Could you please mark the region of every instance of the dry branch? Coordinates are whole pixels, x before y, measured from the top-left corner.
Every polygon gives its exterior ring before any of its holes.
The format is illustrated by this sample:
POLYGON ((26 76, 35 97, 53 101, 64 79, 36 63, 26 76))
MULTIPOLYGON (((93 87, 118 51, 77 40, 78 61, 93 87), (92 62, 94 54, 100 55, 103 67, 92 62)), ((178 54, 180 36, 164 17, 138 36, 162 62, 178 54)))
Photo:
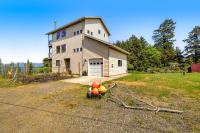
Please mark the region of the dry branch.
POLYGON ((183 113, 183 111, 171 109, 165 108, 157 107, 142 100, 134 97, 135 99, 148 105, 152 107, 153 108, 145 107, 138 107, 127 105, 126 103, 115 96, 114 95, 112 92, 112 89, 118 85, 115 83, 110 87, 109 86, 110 98, 107 99, 109 100, 120 105, 121 106, 125 107, 123 108, 132 109, 140 110, 155 111, 156 113, 159 112, 163 112, 178 113, 183 113))

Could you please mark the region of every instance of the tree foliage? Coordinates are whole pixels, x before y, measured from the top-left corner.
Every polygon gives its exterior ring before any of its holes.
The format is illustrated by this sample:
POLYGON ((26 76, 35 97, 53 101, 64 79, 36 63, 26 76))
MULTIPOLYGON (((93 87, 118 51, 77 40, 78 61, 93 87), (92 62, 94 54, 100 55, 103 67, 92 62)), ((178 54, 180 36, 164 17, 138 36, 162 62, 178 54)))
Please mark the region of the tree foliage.
POLYGON ((43 61, 44 68, 45 67, 49 67, 49 62, 48 58, 44 58, 43 61))
POLYGON ((187 39, 183 40, 187 45, 185 47, 185 54, 188 58, 192 58, 195 63, 198 63, 200 59, 200 26, 195 26, 191 32, 189 32, 187 39))
POLYGON ((148 43, 143 37, 137 38, 136 36, 132 35, 128 40, 124 41, 118 41, 114 44, 117 46, 129 52, 130 54, 128 56, 128 61, 130 65, 128 66, 132 66, 134 70, 143 71, 147 70, 148 68, 158 66, 160 65, 160 61, 161 55, 159 51, 155 48, 149 44, 148 43))
POLYGON ((161 59, 163 65, 165 66, 169 64, 169 62, 173 60, 175 55, 174 50, 174 44, 173 44, 175 40, 174 39, 174 35, 175 37, 174 32, 176 23, 171 19, 166 19, 159 27, 158 29, 154 30, 153 37, 152 37, 155 43, 154 47, 155 46, 162 54, 161 59))

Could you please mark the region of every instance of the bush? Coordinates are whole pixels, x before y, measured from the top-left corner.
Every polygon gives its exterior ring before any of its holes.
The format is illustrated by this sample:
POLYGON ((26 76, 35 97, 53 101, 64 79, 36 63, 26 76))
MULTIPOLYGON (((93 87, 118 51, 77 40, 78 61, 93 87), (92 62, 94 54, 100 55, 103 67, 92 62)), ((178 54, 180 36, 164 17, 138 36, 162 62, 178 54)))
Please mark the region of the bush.
POLYGON ((62 74, 56 73, 51 73, 53 74, 48 74, 32 75, 21 75, 18 77, 18 81, 24 84, 26 84, 36 82, 45 82, 49 81, 60 80, 70 78, 73 76, 71 75, 62 74))
POLYGON ((134 66, 132 64, 128 63, 128 70, 131 71, 129 70, 133 71, 134 70, 134 66))
POLYGON ((32 72, 37 73, 48 73, 49 72, 49 68, 47 67, 41 67, 37 68, 32 72))

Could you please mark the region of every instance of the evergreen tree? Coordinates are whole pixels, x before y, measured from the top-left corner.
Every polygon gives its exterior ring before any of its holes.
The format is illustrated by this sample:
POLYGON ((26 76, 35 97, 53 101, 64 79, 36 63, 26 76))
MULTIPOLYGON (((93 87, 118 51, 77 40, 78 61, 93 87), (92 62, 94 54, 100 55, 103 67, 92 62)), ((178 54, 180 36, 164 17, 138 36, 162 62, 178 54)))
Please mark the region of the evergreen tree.
POLYGON ((130 54, 128 56, 128 62, 130 63, 129 66, 133 67, 134 70, 142 71, 146 71, 147 69, 151 67, 158 66, 160 65, 160 53, 157 49, 153 47, 149 44, 148 43, 143 37, 137 38, 136 36, 132 35, 128 40, 124 41, 118 41, 114 44, 117 46, 129 52, 130 54))
POLYGON ((176 47, 175 52, 175 61, 180 64, 184 62, 184 58, 183 53, 179 47, 176 47))
POLYGON ((175 55, 174 50, 174 44, 173 44, 175 40, 174 39, 174 35, 175 37, 174 32, 176 23, 171 19, 166 19, 159 27, 158 29, 154 31, 153 36, 154 37, 152 37, 155 43, 155 45, 154 45, 162 54, 162 55, 161 59, 164 66, 168 65, 169 62, 173 60, 175 55))
POLYGON ((182 40, 188 44, 185 47, 185 53, 188 58, 192 58, 195 63, 198 63, 200 59, 200 26, 195 26, 191 32, 190 31, 187 38, 188 39, 182 40))

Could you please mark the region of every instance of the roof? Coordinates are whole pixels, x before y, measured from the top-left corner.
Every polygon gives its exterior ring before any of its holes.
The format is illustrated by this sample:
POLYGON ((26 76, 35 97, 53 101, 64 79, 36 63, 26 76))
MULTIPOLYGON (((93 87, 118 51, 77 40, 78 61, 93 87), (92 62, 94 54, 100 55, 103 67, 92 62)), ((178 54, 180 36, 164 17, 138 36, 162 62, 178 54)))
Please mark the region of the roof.
POLYGON ((115 50, 128 55, 131 54, 125 50, 114 45, 110 43, 96 38, 88 35, 86 34, 84 34, 84 36, 96 41, 100 42, 115 50))
POLYGON ((56 32, 65 28, 67 28, 71 26, 86 20, 87 19, 99 19, 102 23, 105 29, 108 33, 109 36, 110 34, 110 33, 103 20, 101 17, 89 17, 85 16, 85 17, 80 18, 63 26, 59 27, 58 28, 51 31, 45 34, 47 35, 52 34, 56 32))

